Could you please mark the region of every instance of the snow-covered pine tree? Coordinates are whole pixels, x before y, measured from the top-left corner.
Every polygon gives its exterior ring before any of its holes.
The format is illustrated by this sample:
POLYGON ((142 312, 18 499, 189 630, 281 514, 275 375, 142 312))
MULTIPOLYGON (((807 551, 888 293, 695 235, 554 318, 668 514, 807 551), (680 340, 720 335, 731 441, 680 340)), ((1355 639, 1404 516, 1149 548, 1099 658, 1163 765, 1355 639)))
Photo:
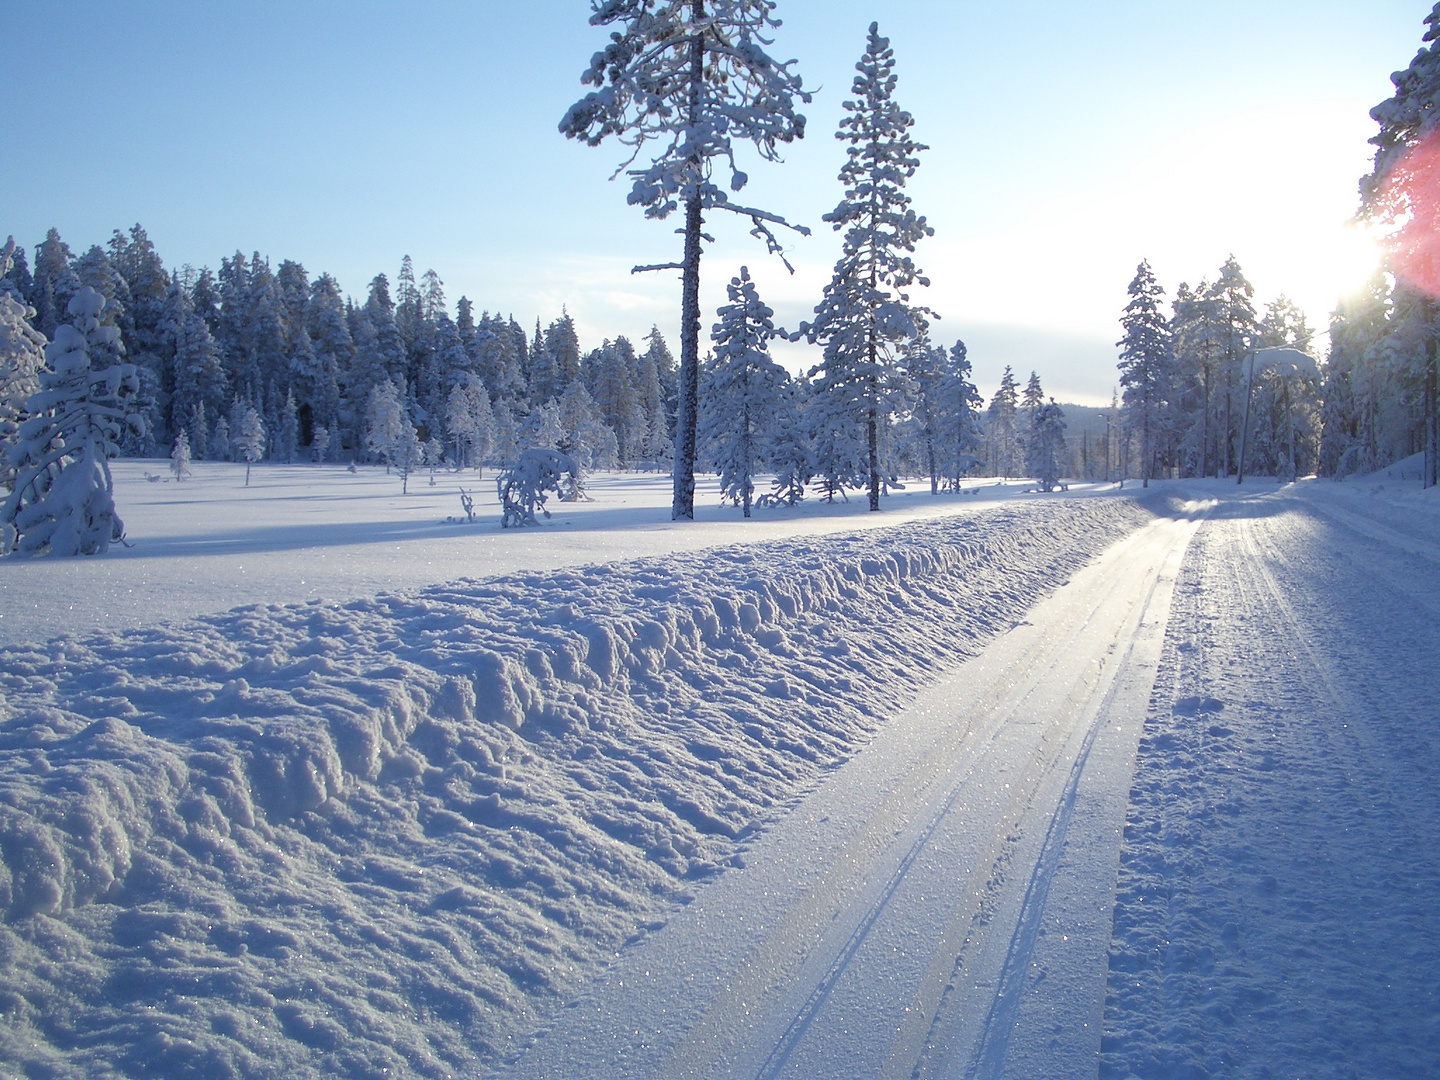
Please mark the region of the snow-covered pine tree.
POLYGON ((177 427, 188 424, 193 452, 198 452, 200 430, 207 415, 219 415, 228 395, 227 380, 217 347, 206 321, 193 305, 191 295, 179 278, 171 283, 167 297, 164 322, 164 331, 171 360, 172 383, 171 392, 171 424, 177 427), (201 423, 196 425, 197 409, 201 423))
POLYGON ((1397 279, 1392 295, 1394 328, 1417 347, 1419 354, 1405 367, 1419 367, 1419 397, 1424 454, 1423 483, 1428 487, 1440 483, 1440 301, 1440 264, 1433 241, 1440 219, 1440 109, 1440 6, 1438 2, 1426 18, 1421 48, 1407 68, 1390 76, 1396 93, 1370 111, 1380 130, 1369 140, 1376 148, 1373 171, 1360 181, 1362 215, 1385 231, 1386 264, 1397 279))
POLYGON ((988 434, 993 475, 1008 478, 1016 473, 1017 442, 1016 419, 1019 400, 1017 386, 1011 366, 1005 365, 1000 385, 992 397, 987 410, 988 434))
POLYGON ((182 481, 192 473, 191 467, 191 451, 189 439, 186 431, 182 428, 176 438, 170 457, 170 470, 177 482, 182 481))
POLYGON ((1129 299, 1121 318, 1123 336, 1116 346, 1121 350, 1118 364, 1127 424, 1139 437, 1143 486, 1147 487, 1158 463, 1163 421, 1169 400, 1173 361, 1170 326, 1160 307, 1165 293, 1156 280, 1147 260, 1142 260, 1128 288, 1129 299))
POLYGON ((981 438, 978 411, 983 400, 972 380, 967 347, 961 339, 950 348, 940 394, 939 427, 940 464, 951 490, 959 492, 961 478, 985 462, 975 455, 980 451, 981 438))
POLYGON ((782 254, 772 224, 809 232, 769 212, 732 203, 727 192, 711 178, 716 167, 729 171, 729 190, 740 192, 749 178, 735 165, 734 142, 749 141, 766 161, 778 160, 778 146, 804 136, 805 120, 794 104, 811 100, 791 62, 777 62, 766 53, 771 31, 780 25, 773 0, 595 0, 591 25, 616 27, 606 47, 595 55, 581 82, 597 88, 571 107, 559 125, 563 133, 595 147, 612 134, 634 151, 620 169, 627 169, 651 143, 656 147, 649 164, 626 172, 634 180, 628 202, 644 207, 647 218, 664 219, 677 210, 684 212, 684 248, 681 262, 634 269, 679 269, 682 273, 681 349, 672 518, 693 519, 698 395, 700 322, 699 273, 705 212, 722 209, 745 215, 772 253, 782 254))
POLYGON ((61 239, 56 229, 52 227, 47 232, 45 240, 37 246, 31 302, 37 311, 35 326, 47 339, 52 339, 59 325, 65 322, 69 302, 82 286, 72 268, 73 254, 67 243, 61 239))
POLYGON ((249 486, 252 465, 264 458, 267 436, 265 424, 258 410, 251 404, 245 403, 240 408, 234 436, 230 441, 232 451, 246 462, 245 487, 249 486))
POLYGON ((455 460, 457 471, 469 464, 479 470, 489 454, 495 437, 495 417, 488 394, 479 377, 461 372, 462 381, 454 386, 447 401, 446 418, 446 430, 455 447, 455 460))
MULTIPOLYGON (((8 291, 0 291, 0 484, 8 491, 15 475, 7 451, 17 440, 20 422, 27 416, 27 402, 39 390, 39 374, 44 362, 45 339, 32 325, 36 310, 8 291)), ((12 235, 0 252, 0 279, 11 273, 18 250, 12 235)))
POLYGON ((91 287, 81 287, 68 303, 67 312, 72 321, 56 328, 54 340, 45 347, 46 367, 39 372, 39 389, 26 404, 27 417, 20 425, 16 442, 8 451, 16 474, 13 488, 0 509, 5 546, 24 552, 63 555, 100 554, 124 535, 123 525, 116 512, 108 460, 118 452, 118 441, 129 420, 129 406, 139 389, 135 366, 123 362, 119 330, 103 321, 104 297, 91 287))
POLYGON ((1041 490, 1047 492, 1052 491, 1058 484, 1067 457, 1064 435, 1065 426, 1063 409, 1052 400, 1035 408, 1031 434, 1027 442, 1027 472, 1035 478, 1041 490))
POLYGON ((386 378, 372 389, 365 411, 365 444, 367 449, 385 462, 387 473, 395 463, 404 433, 403 429, 408 425, 401 392, 390 378, 386 378))
POLYGON ((1219 328, 1222 351, 1220 372, 1224 383, 1225 395, 1220 420, 1220 475, 1229 477, 1236 460, 1236 445, 1243 402, 1237 392, 1241 383, 1243 363, 1253 345, 1258 329, 1258 320, 1253 304, 1254 289, 1232 253, 1221 267, 1219 275, 1211 290, 1214 317, 1219 328))
POLYGON ((714 356, 705 373, 700 390, 700 442, 719 475, 722 500, 741 505, 744 518, 751 517, 755 474, 769 464, 767 452, 771 447, 773 421, 786 407, 788 372, 769 356, 768 341, 776 335, 772 309, 762 302, 745 266, 727 286, 728 303, 718 309, 719 320, 713 327, 714 356))
POLYGON ((282 411, 276 447, 276 452, 281 461, 288 464, 293 463, 299 448, 299 422, 298 411, 293 391, 287 393, 282 411))
POLYGON ((230 460, 233 452, 230 436, 229 420, 223 414, 217 417, 209 439, 209 453, 212 460, 221 461, 230 460))
POLYGON ((808 381, 802 376, 786 381, 783 398, 771 419, 766 457, 775 477, 771 491, 760 495, 756 501, 759 506, 796 506, 803 500, 808 485, 815 475, 815 459, 810 442, 810 423, 806 413, 810 397, 808 381))
POLYGON ((905 346, 900 356, 910 395, 908 434, 911 461, 929 476, 933 495, 938 493, 941 475, 941 432, 943 420, 943 393, 946 371, 946 354, 943 348, 932 345, 928 335, 928 321, 917 317, 917 333, 905 346))
MULTIPOLYGON (((910 304, 907 290, 912 284, 929 285, 911 259, 916 243, 934 232, 912 208, 904 186, 919 167, 918 152, 927 148, 911 139, 912 117, 895 103, 894 53, 874 22, 869 29, 866 50, 860 61, 837 137, 850 145, 839 178, 846 189, 843 200, 823 219, 844 233, 842 253, 812 322, 802 323, 799 335, 824 344, 824 360, 816 369, 815 397, 827 424, 850 423, 864 431, 870 510, 879 511, 881 488, 879 441, 881 424, 886 422, 885 402, 894 374, 894 343, 915 333, 914 316, 928 311, 910 304)), ((820 472, 830 474, 818 444, 820 472)))

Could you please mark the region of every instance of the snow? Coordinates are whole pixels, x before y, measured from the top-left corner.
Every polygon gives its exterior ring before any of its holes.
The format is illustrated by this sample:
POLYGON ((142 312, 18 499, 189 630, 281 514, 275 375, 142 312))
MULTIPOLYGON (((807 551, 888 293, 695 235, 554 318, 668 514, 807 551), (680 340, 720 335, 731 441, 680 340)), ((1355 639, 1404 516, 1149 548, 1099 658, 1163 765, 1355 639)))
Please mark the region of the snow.
POLYGON ((1397 474, 1348 483, 1165 483, 1037 497, 1003 485, 964 497, 900 491, 875 515, 858 503, 760 512, 747 523, 703 487, 694 524, 669 522, 669 477, 603 474, 540 528, 502 531, 490 481, 413 475, 408 496, 380 469, 256 466, 198 463, 183 485, 165 479, 165 462, 117 462, 116 496, 134 545, 91 560, 0 559, 0 1071, 25 1075, 312 1076, 582 1075, 1415 1076, 1440 1072, 1440 1007, 1431 977, 1440 953, 1440 810, 1435 801, 1440 502, 1397 474), (476 524, 456 523, 459 483, 483 496, 476 524))
MULTIPOLYGON (((861 529, 864 518, 775 519, 773 541, 454 582, 354 599, 259 604, 201 618, 8 646, 0 687, 0 830, 4 851, 0 1060, 58 1076, 157 1070, 167 1075, 451 1075, 494 1060, 630 939, 665 922, 701 883, 740 858, 755 832, 860 747, 932 672, 972 652, 1147 514, 1129 499, 1013 500, 978 509, 927 497, 916 504, 935 519, 861 529)), ((214 585, 224 558, 177 553, 206 539, 201 525, 164 536, 158 505, 218 484, 248 514, 240 468, 200 467, 184 485, 122 484, 137 541, 112 567, 172 579, 187 560, 214 585), (173 552, 144 562, 147 544, 173 552)), ((62 580, 16 577, 56 563, 6 563, 10 590, 62 580)), ((244 561, 264 560, 265 524, 257 520, 244 561)), ((328 510, 319 488, 296 500, 314 513, 328 510)), ((269 546, 296 542, 303 528, 279 527, 269 546)), ((431 504, 414 532, 442 533, 431 504)), ((354 508, 348 529, 379 527, 354 508)), ((251 495, 279 471, 257 468, 251 495)), ((646 540, 614 534, 612 552, 646 540)), ((371 549, 388 561, 394 540, 371 549)))
MULTIPOLYGON (((42 640, 63 632, 81 634, 100 628, 137 628, 245 604, 354 599, 461 578, 543 570, 743 542, 881 527, 954 513, 954 497, 933 498, 918 485, 893 494, 880 514, 865 514, 864 499, 765 511, 745 523, 732 508, 722 508, 713 478, 700 477, 694 524, 670 522, 671 478, 662 474, 604 473, 586 476, 588 502, 551 504, 552 517, 536 530, 503 530, 492 472, 439 473, 434 488, 423 473, 412 478, 408 495, 402 495, 400 477, 368 465, 352 474, 340 465, 256 465, 247 490, 243 463, 192 462, 193 477, 174 487, 168 476, 168 461, 122 459, 112 463, 118 507, 127 524, 130 547, 114 546, 103 560, 0 560, 0 644, 42 640), (446 522, 462 515, 460 487, 475 494, 477 522, 473 527, 446 522)), ((1016 498, 1026 485, 976 481, 958 507, 965 513, 983 512, 997 501, 1016 498)))

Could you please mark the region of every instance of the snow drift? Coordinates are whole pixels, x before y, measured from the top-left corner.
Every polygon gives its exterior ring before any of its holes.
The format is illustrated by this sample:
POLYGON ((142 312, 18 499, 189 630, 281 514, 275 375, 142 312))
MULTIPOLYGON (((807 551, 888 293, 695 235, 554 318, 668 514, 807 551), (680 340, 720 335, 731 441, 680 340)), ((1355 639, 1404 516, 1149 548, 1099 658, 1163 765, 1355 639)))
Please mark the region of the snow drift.
POLYGON ((852 753, 934 668, 969 656, 1098 551, 1149 517, 1128 497, 1010 504, 988 513, 838 537, 789 541, 441 586, 353 602, 251 607, 176 625, 10 648, 0 685, 0 1062, 46 1075, 444 1076, 492 1062, 629 939, 659 924, 701 881, 743 856, 744 841, 783 805, 852 753))

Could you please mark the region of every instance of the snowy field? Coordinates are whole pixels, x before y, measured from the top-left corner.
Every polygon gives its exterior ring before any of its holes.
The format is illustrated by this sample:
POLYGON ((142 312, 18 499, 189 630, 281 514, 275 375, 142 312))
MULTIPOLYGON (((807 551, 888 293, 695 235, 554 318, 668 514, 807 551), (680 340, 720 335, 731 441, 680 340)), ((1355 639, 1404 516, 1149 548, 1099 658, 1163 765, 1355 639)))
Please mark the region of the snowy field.
POLYGON ((255 466, 247 488, 242 464, 195 463, 194 476, 176 485, 165 461, 120 460, 114 464, 118 506, 132 546, 114 547, 103 560, 0 561, 0 644, 43 640, 64 633, 139 627, 250 604, 353 599, 463 578, 543 570, 745 542, 872 528, 934 517, 1016 496, 1025 483, 975 482, 974 495, 931 497, 927 484, 894 493, 881 513, 867 514, 863 494, 850 501, 762 511, 746 522, 734 507, 721 507, 714 477, 697 476, 696 522, 679 525, 670 521, 671 483, 668 474, 600 474, 589 479, 590 503, 549 503, 553 517, 538 530, 502 530, 493 474, 439 472, 432 488, 427 472, 412 476, 409 495, 402 495, 400 478, 369 465, 352 474, 340 466, 255 466), (475 494, 475 524, 446 523, 462 514, 459 489, 475 494))
POLYGON ((477 523, 461 525, 454 477, 413 477, 410 496, 380 470, 256 468, 201 466, 191 481, 146 481, 147 463, 122 462, 117 497, 133 546, 96 560, 0 561, 0 1076, 360 1076, 541 1075, 588 1038, 591 1075, 802 1075, 842 1053, 857 1075, 1416 1076, 1440 1072, 1440 1012, 1430 975, 1440 957, 1440 813, 1434 794, 1440 502, 1400 479, 1290 486, 1177 483, 1036 497, 1011 484, 960 497, 905 491, 874 516, 858 502, 740 518, 702 488, 693 525, 668 522, 668 477, 604 476, 539 530, 500 530, 488 480, 477 523), (845 1050, 860 1017, 893 1027, 845 1050), (646 986, 671 1010, 635 1019, 646 986), (749 971, 717 990, 702 971, 749 971), (651 976, 658 957, 678 983, 651 976))

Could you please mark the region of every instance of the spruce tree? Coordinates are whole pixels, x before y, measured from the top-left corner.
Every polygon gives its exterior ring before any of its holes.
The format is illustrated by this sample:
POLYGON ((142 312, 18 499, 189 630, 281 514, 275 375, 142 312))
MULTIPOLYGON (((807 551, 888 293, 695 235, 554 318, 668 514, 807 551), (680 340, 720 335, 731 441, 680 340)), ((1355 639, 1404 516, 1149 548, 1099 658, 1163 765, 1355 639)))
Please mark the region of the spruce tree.
POLYGON ((727 172, 730 191, 740 192, 748 179, 735 163, 734 143, 751 142, 764 160, 778 160, 778 147, 803 136, 805 123, 794 104, 810 100, 790 62, 777 62, 766 53, 770 32, 779 25, 773 0, 604 0, 593 6, 592 25, 616 27, 606 47, 595 55, 581 81, 597 88, 571 107, 559 126, 563 133, 595 147, 612 135, 632 150, 624 170, 653 144, 650 164, 627 170, 633 182, 629 203, 644 207, 647 217, 663 220, 679 209, 684 215, 682 261, 634 269, 682 271, 680 386, 676 435, 672 518, 693 519, 700 332, 699 274, 705 213, 723 209, 747 216, 771 253, 782 253, 771 225, 796 228, 768 211, 736 205, 712 174, 718 168, 727 172))
POLYGON ((972 371, 965 342, 958 340, 950 349, 941 386, 938 423, 941 467, 952 491, 959 491, 961 477, 985 463, 975 455, 981 443, 978 414, 982 399, 972 380, 972 371))
POLYGON ((5 528, 4 545, 23 552, 71 555, 104 553, 111 543, 123 537, 124 529, 115 507, 109 461, 116 453, 140 382, 133 365, 124 362, 119 330, 104 320, 105 297, 89 286, 82 286, 66 306, 71 322, 57 326, 54 339, 45 349, 46 366, 39 374, 40 389, 27 401, 27 417, 20 425, 16 443, 9 448, 10 462, 16 471, 14 486, 0 509, 0 522, 5 528))
POLYGON ((755 474, 767 466, 774 420, 786 407, 788 372, 770 357, 767 343, 776 335, 772 311, 761 299, 746 267, 727 286, 728 303, 718 310, 719 321, 713 327, 714 356, 701 386, 702 413, 700 439, 719 475, 722 500, 741 505, 744 518, 751 517, 755 474))
MULTIPOLYGON (((17 439, 20 424, 28 414, 27 402, 39 390, 39 373, 44 363, 45 338, 31 325, 36 311, 18 295, 0 290, 0 484, 8 490, 15 474, 6 451, 17 439)), ((0 278, 6 277, 13 267, 16 256, 22 254, 11 236, 0 252, 0 278)))
POLYGON ((1001 384, 991 399, 987 412, 992 470, 994 475, 1008 478, 1016 472, 1017 441, 1016 420, 1019 397, 1016 383, 1011 366, 1007 364, 1002 374, 1001 384))
MULTIPOLYGON (((910 304, 907 289, 914 284, 929 285, 911 259, 917 241, 934 233, 922 217, 916 215, 904 188, 919 166, 918 153, 926 148, 908 135, 914 119, 893 101, 896 80, 893 50, 872 22, 842 121, 836 137, 849 145, 839 178, 846 191, 840 204, 823 219, 843 234, 842 253, 812 322, 801 324, 800 335, 824 345, 824 360, 814 373, 824 372, 815 385, 817 399, 827 399, 821 409, 837 420, 845 415, 864 432, 870 511, 879 510, 881 489, 879 439, 881 425, 887 421, 885 401, 895 375, 894 345, 915 333, 915 316, 927 310, 910 304)), ((829 472, 822 458, 821 472, 829 472)))
POLYGON ((1173 361, 1170 326, 1161 309, 1164 294, 1147 261, 1142 260, 1128 288, 1129 301, 1121 318, 1123 337, 1117 344, 1121 351, 1118 364, 1127 425, 1139 435, 1142 470, 1142 486, 1146 486, 1156 467, 1163 418, 1169 399, 1173 361))

